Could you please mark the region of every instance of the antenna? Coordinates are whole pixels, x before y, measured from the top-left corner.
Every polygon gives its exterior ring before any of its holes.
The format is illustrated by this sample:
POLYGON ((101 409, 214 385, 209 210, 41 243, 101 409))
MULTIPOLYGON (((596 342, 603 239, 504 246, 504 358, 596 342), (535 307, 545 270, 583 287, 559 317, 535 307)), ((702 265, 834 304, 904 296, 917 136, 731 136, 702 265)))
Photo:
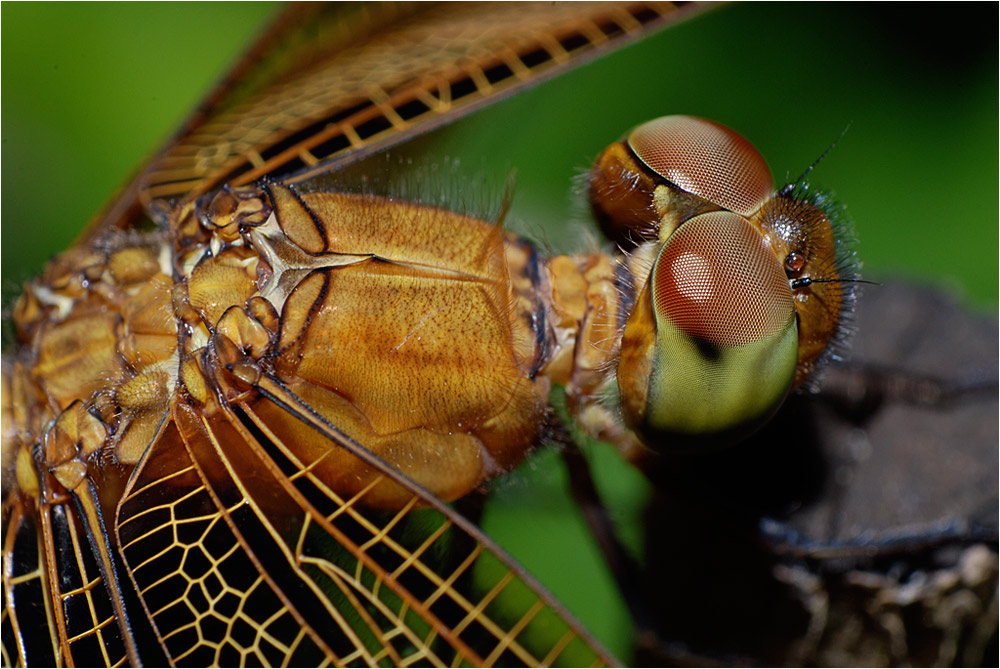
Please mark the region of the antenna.
POLYGON ((850 128, 851 123, 848 123, 839 135, 829 146, 802 174, 798 179, 793 182, 788 184, 781 189, 780 195, 788 195, 801 186, 809 175, 815 168, 833 149, 843 138, 850 128))
POLYGON ((807 287, 815 283, 861 283, 871 285, 881 285, 880 283, 861 279, 851 279, 847 278, 841 279, 823 279, 819 278, 815 279, 810 277, 803 277, 790 281, 790 289, 795 290, 801 288, 807 287))

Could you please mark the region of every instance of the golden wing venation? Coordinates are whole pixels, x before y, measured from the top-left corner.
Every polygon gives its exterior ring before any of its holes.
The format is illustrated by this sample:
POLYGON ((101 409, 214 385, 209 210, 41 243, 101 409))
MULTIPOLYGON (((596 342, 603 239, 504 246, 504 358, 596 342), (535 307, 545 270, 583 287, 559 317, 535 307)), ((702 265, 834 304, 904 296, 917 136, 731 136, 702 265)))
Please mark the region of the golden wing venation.
MULTIPOLYGON (((176 421, 188 454, 202 484, 196 487, 212 497, 217 516, 199 508, 189 521, 225 520, 221 547, 212 548, 208 530, 186 549, 213 552, 221 559, 212 562, 212 573, 232 587, 239 570, 225 562, 238 554, 250 559, 259 578, 245 585, 244 597, 260 600, 253 610, 264 614, 249 622, 286 663, 300 650, 293 645, 302 638, 283 639, 272 621, 290 614, 335 663, 380 664, 384 658, 398 666, 418 659, 443 667, 459 657, 475 664, 489 664, 510 652, 518 663, 533 664, 543 660, 522 646, 533 622, 543 620, 551 626, 553 615, 536 596, 521 614, 508 613, 509 627, 500 626, 491 616, 489 608, 505 589, 520 587, 524 577, 505 567, 490 585, 478 584, 476 591, 487 591, 477 603, 462 594, 488 543, 476 529, 459 520, 465 539, 453 537, 454 513, 445 507, 436 530, 419 532, 416 543, 397 534, 416 507, 411 503, 396 513, 365 512, 363 494, 345 501, 309 475, 310 463, 288 478, 269 454, 295 455, 294 443, 282 441, 271 431, 267 450, 232 413, 226 421, 209 420, 180 405, 176 421), (454 566, 442 572, 424 557, 437 553, 454 566), (483 647, 484 635, 495 639, 490 654, 478 655, 471 646, 483 647), (356 611, 360 622, 343 617, 345 608, 356 611), (325 503, 326 511, 321 515, 312 502, 325 503)), ((163 459, 188 472, 184 458, 165 450, 169 437, 151 462, 140 463, 134 485, 142 492, 127 493, 122 505, 121 525, 123 553, 151 619, 167 621, 173 631, 162 637, 173 661, 226 663, 227 656, 205 653, 240 644, 233 638, 216 639, 203 621, 212 621, 211 612, 187 623, 178 620, 178 601, 165 593, 191 592, 191 583, 204 576, 192 572, 190 557, 174 557, 173 567, 158 566, 156 582, 146 582, 150 552, 164 560, 175 547, 144 548, 138 544, 158 539, 139 531, 130 509, 150 507, 145 469, 173 493, 156 494, 174 507, 168 524, 187 522, 179 508, 191 496, 189 490, 159 468, 163 459), (183 588, 173 582, 179 578, 188 584, 183 588), (183 633, 197 628, 197 636, 183 633)), ((581 649, 572 629, 564 626, 552 646, 543 649, 551 663, 570 647, 578 660, 581 649)), ((262 433, 274 424, 275 408, 262 399, 249 414, 262 433)), ((253 652, 263 652, 256 660, 275 661, 262 650, 242 646, 241 663, 253 652)), ((423 504, 440 502, 423 492, 423 504)), ((271 384, 288 402, 296 399, 271 384)), ((503 564, 503 554, 489 553, 503 564)), ((366 452, 356 443, 351 450, 366 452)))
MULTIPOLYGON (((33 378, 20 366, 13 380, 27 392, 52 398, 39 415, 67 402, 41 437, 41 461, 35 463, 30 435, 20 433, 16 457, 32 466, 17 472, 21 495, 31 499, 39 477, 86 503, 95 484, 104 491, 105 516, 115 518, 119 551, 141 606, 126 610, 103 525, 92 501, 82 523, 106 577, 93 588, 109 597, 116 614, 94 626, 114 622, 130 649, 134 631, 125 620, 149 621, 147 633, 175 664, 397 663, 414 656, 445 665, 460 657, 471 663, 611 660, 561 607, 481 533, 437 497, 457 498, 520 461, 543 427, 551 369, 540 370, 549 335, 535 330, 533 310, 548 299, 538 283, 547 273, 529 247, 491 223, 435 209, 367 196, 307 193, 274 183, 261 190, 225 191, 196 207, 174 209, 170 245, 160 232, 131 236, 109 249, 67 258, 47 275, 49 286, 30 286, 18 311, 21 330, 32 333, 33 378), (404 395, 372 381, 369 370, 396 366, 411 391, 412 412, 392 411, 404 395), (414 496, 440 514, 437 524, 418 532, 416 543, 396 536, 397 526, 410 525, 414 496), (382 309, 358 311, 355 297, 387 287, 382 309), (460 248, 432 254, 445 228, 466 235, 460 248), (366 250, 380 256, 347 265, 323 259, 366 250), (368 311, 371 323, 330 320, 338 313, 362 315, 368 311), (184 268, 174 283, 163 271, 174 248, 173 269, 184 268), (388 525, 380 514, 410 509, 388 525), (226 412, 241 405, 249 423, 226 412), (46 317, 63 305, 69 308, 60 320, 46 317), (443 299, 462 288, 469 299, 443 299), (368 333, 362 344, 353 333, 360 326, 368 333), (74 400, 73 380, 87 397, 74 400), (476 393, 453 391, 477 383, 476 393), (421 269, 431 260, 441 272, 421 269), (497 608, 513 597, 513 609, 497 608)), ((599 253, 592 260, 563 262, 572 278, 596 260, 606 284, 611 261, 599 253)), ((75 636, 59 623, 55 633, 65 645, 75 636)))
MULTIPOLYGON (((367 528, 375 545, 382 543, 403 561, 397 570, 385 575, 398 582, 398 573, 413 568, 434 587, 434 601, 446 593, 464 611, 463 620, 457 627, 463 629, 473 623, 480 625, 498 640, 494 653, 510 648, 521 661, 529 664, 540 660, 519 645, 509 631, 528 626, 543 606, 554 610, 568 620, 573 620, 545 591, 503 553, 501 549, 477 528, 440 501, 403 476, 394 468, 379 462, 376 456, 328 423, 319 415, 311 414, 311 409, 273 379, 262 379, 261 391, 264 395, 290 408, 290 413, 382 471, 397 485, 402 485, 418 498, 422 506, 430 506, 439 512, 443 523, 416 549, 403 547, 389 536, 388 527, 372 526, 359 510, 365 507, 365 495, 375 496, 370 489, 376 485, 385 485, 387 481, 375 481, 370 488, 343 503, 333 514, 340 515, 346 509, 357 522, 367 528), (539 594, 511 627, 506 631, 482 614, 485 606, 503 590, 505 585, 517 581, 534 588, 539 594), (453 593, 449 587, 466 569, 470 568, 484 550, 504 567, 487 595, 477 603, 471 602, 459 593, 453 593), (419 558, 422 554, 430 552, 432 539, 445 532, 446 526, 454 526, 473 544, 465 558, 449 557, 453 563, 462 562, 444 577, 419 558)), ((310 482, 332 500, 339 500, 336 492, 328 489, 323 481, 317 478, 310 482)), ((565 628, 566 641, 581 632, 575 621, 565 628)), ((258 414, 253 414, 255 422, 264 430, 268 423, 258 414)), ((403 517, 401 513, 393 518, 393 524, 398 524, 403 517)), ((368 556, 370 548, 365 544, 362 553, 368 556)), ((307 473, 314 463, 303 463, 307 473)), ((276 443, 291 444, 290 440, 276 440, 276 443)))
MULTIPOLYGON (((23 513, 13 512, 9 518, 20 526, 7 528, 5 551, 5 611, 17 640, 17 655, 6 659, 60 665, 68 664, 112 666, 128 665, 131 639, 127 638, 118 624, 117 608, 103 571, 95 561, 92 531, 69 495, 53 493, 35 518, 40 522, 35 528, 23 513), (37 566, 29 571, 20 571, 26 567, 24 551, 35 554, 37 566)), ((50 481, 42 483, 47 489, 58 488, 58 482, 50 481)))
POLYGON ((514 3, 448 3, 413 7, 337 8, 294 8, 264 37, 158 155, 89 226, 80 241, 89 240, 104 227, 129 228, 142 218, 144 210, 159 211, 155 200, 197 196, 225 183, 244 184, 267 175, 285 175, 337 157, 386 148, 576 65, 691 13, 690 8, 655 3, 514 3))
MULTIPOLYGON (((187 277, 172 285, 163 272, 164 238, 158 233, 130 237, 121 247, 81 259, 87 285, 70 281, 61 289, 79 298, 60 322, 42 316, 53 304, 49 288, 30 289, 21 324, 38 341, 35 389, 65 403, 72 399, 67 381, 77 379, 91 399, 71 401, 43 437, 44 472, 82 501, 92 486, 89 468, 103 458, 136 468, 103 470, 101 485, 126 481, 120 502, 111 492, 105 503, 115 520, 123 565, 142 605, 127 616, 149 621, 152 635, 173 664, 403 663, 417 657, 435 664, 611 660, 558 605, 471 524, 407 477, 417 475, 439 495, 462 496, 495 471, 519 461, 540 430, 547 382, 529 377, 538 353, 517 348, 514 328, 532 319, 518 317, 507 282, 506 249, 520 259, 526 247, 490 223, 426 207, 394 204, 380 198, 295 192, 277 183, 261 191, 242 191, 233 202, 254 246, 229 243, 225 193, 197 210, 182 206, 174 212, 175 266, 186 267, 187 277), (469 376, 462 365, 439 365, 436 373, 414 376, 414 398, 437 396, 396 433, 373 430, 383 418, 378 394, 350 401, 327 384, 362 379, 363 365, 333 373, 327 340, 351 324, 326 327, 354 279, 384 281, 413 298, 385 308, 370 326, 370 355, 394 357, 403 349, 407 365, 449 351, 457 336, 468 340, 454 349, 468 361, 488 350, 478 399, 448 393, 469 376), (281 318, 251 276, 262 272, 259 233, 286 247, 269 269, 271 279, 321 258, 308 275, 289 284, 281 318), (406 259, 422 259, 444 226, 468 235, 467 243, 435 259, 445 272, 429 273, 406 259), (390 260, 325 266, 322 257, 352 250, 360 242, 390 260), (396 533, 428 514, 414 508, 414 495, 439 514, 411 538, 396 533), (482 308, 439 298, 459 285, 479 291, 482 308), (455 468, 437 449, 464 454, 454 483, 434 463, 455 468), (111 356, 95 356, 89 344, 118 336, 111 356), (483 277, 474 283, 453 278, 455 272, 483 277), (242 407, 250 422, 238 420, 229 407, 242 407), (399 230, 405 230, 411 244, 400 244, 399 230)), ((98 513, 82 519, 106 574, 114 573, 98 513)), ((114 578, 93 582, 122 611, 102 620, 132 638, 114 578)), ((70 644, 74 635, 58 624, 57 635, 70 644)))
POLYGON ((279 664, 297 663, 320 664, 330 655, 310 627, 304 625, 245 549, 230 518, 240 505, 226 506, 214 495, 187 444, 198 436, 184 438, 173 424, 160 439, 161 448, 143 462, 133 480, 139 492, 127 492, 121 503, 118 532, 123 559, 147 615, 171 663, 210 665, 279 664), (160 509, 166 512, 158 517, 134 518, 136 510, 160 509))
MULTIPOLYGON (((286 174, 297 167, 288 163, 308 151, 306 161, 323 160, 344 150, 357 150, 387 136, 395 135, 440 115, 454 113, 466 105, 501 93, 511 85, 541 75, 556 65, 570 61, 570 54, 600 47, 611 38, 636 31, 642 24, 622 6, 587 7, 588 16, 581 21, 578 6, 542 6, 529 4, 516 6, 451 4, 435 7, 395 22, 372 37, 337 49, 313 66, 286 77, 245 104, 225 112, 193 132, 162 158, 164 169, 154 168, 147 181, 150 199, 176 196, 190 190, 202 192, 221 182, 246 183, 266 174, 286 174)), ((650 23, 658 15, 639 12, 638 16, 650 23)))
MULTIPOLYGON (((33 618, 20 593, 41 589, 54 662, 136 663, 161 651, 178 663, 401 663, 408 657, 432 663, 611 661, 563 609, 486 537, 435 496, 457 497, 518 462, 540 431, 548 385, 535 379, 545 356, 531 311, 544 303, 526 270, 539 263, 523 244, 489 223, 458 217, 452 223, 486 239, 473 311, 453 312, 439 298, 443 278, 462 275, 465 268, 433 277, 409 262, 387 263, 378 258, 341 270, 299 268, 283 289, 307 308, 305 319, 257 292, 266 272, 253 233, 279 205, 274 190, 222 190, 208 203, 192 199, 224 182, 289 172, 293 159, 330 169, 329 158, 401 140, 662 23, 670 6, 517 6, 447 6, 417 12, 358 14, 347 29, 331 18, 310 38, 294 16, 267 37, 102 218, 84 244, 55 260, 17 303, 15 320, 25 345, 5 375, 4 413, 18 428, 4 433, 4 462, 16 480, 6 497, 4 651, 14 664, 39 657, 25 624, 33 618), (481 386, 479 398, 432 409, 403 436, 386 435, 379 392, 347 403, 332 390, 321 360, 323 336, 309 324, 340 306, 324 293, 337 279, 338 285, 413 291, 432 313, 447 312, 437 331, 476 321, 490 326, 492 349, 473 336, 458 352, 504 362, 468 376, 481 386), (436 468, 411 469, 396 451, 407 441, 466 453, 464 475, 428 493, 436 468), (114 235, 138 220, 140 203, 170 230, 114 235), (412 539, 399 533, 430 512, 436 520, 412 539), (239 447, 256 456, 260 472, 237 468, 239 447), (25 546, 37 541, 39 559, 14 571, 25 546), (283 511, 269 507, 263 488, 288 501, 283 511), (265 356, 278 374, 261 377, 256 366, 265 356), (80 573, 86 586, 68 587, 57 579, 80 573), (302 451, 298 436, 313 433, 315 451, 302 451), (513 590, 526 602, 500 609, 513 590), (267 45, 298 43, 285 53, 272 53, 267 45), (71 559, 57 551, 62 544, 74 547, 71 559), (360 485, 344 486, 357 473, 360 485)), ((425 325, 419 318, 403 330, 385 320, 384 334, 428 360, 444 352, 409 336, 425 325)), ((309 217, 333 201, 321 193, 300 198, 309 217)), ((431 215, 426 210, 406 213, 414 224, 431 215)), ((317 218, 326 227, 337 217, 328 211, 317 218)))
POLYGON ((41 541, 41 534, 37 531, 35 510, 23 504, 14 504, 6 509, 4 533, 4 601, 2 622, 4 631, 3 660, 6 666, 25 664, 54 666, 61 652, 52 603, 56 601, 48 593, 48 564, 46 560, 46 547, 41 541), (8 646, 7 639, 13 639, 14 643, 8 646))

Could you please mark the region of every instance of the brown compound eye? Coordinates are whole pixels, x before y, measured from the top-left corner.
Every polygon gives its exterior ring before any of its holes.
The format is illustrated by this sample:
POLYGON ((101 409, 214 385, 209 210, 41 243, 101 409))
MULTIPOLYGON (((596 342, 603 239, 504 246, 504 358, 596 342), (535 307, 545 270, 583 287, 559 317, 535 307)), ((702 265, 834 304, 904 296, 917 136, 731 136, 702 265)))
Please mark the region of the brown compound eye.
POLYGON ((750 142, 734 131, 718 123, 690 116, 666 116, 640 125, 629 134, 626 141, 635 156, 650 169, 685 192, 695 195, 723 209, 745 216, 754 214, 774 192, 770 170, 762 156, 750 142))
POLYGON ((690 116, 667 116, 650 121, 635 128, 622 140, 611 145, 598 157, 590 173, 589 194, 592 208, 603 231, 608 238, 625 246, 658 239, 662 241, 687 220, 705 212, 722 209, 750 218, 773 194, 773 183, 769 168, 761 155, 747 140, 733 130, 714 122, 690 116))
POLYGON ((760 233, 743 218, 727 212, 713 212, 695 218, 676 232, 661 249, 652 276, 653 301, 656 315, 661 323, 669 323, 688 337, 712 346, 725 347, 745 346, 772 337, 786 329, 793 317, 793 302, 790 288, 771 249, 760 233))

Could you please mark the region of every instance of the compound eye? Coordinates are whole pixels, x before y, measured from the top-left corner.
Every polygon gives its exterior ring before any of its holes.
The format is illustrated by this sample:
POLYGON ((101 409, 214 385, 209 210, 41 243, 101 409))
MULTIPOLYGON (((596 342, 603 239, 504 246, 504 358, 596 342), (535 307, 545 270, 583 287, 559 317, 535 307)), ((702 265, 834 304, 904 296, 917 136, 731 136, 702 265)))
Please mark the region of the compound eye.
POLYGON ((718 347, 740 347, 771 337, 785 328, 794 315, 792 295, 787 279, 773 252, 761 234, 740 216, 723 212, 715 212, 696 217, 680 228, 666 243, 660 253, 653 272, 653 300, 657 316, 670 322, 688 336, 718 347))
POLYGON ((627 138, 627 144, 637 158, 650 169, 680 188, 724 209, 746 216, 752 216, 773 193, 774 188, 769 168, 760 153, 743 137, 731 129, 714 122, 690 116, 667 116, 647 122, 635 128, 627 138))
POLYGON ((782 265, 760 233, 742 217, 726 212, 713 212, 693 218, 677 230, 662 247, 650 277, 651 299, 656 325, 656 348, 652 361, 645 415, 639 430, 649 446, 660 441, 667 450, 712 444, 724 445, 742 439, 765 422, 779 408, 793 381, 797 360, 797 332, 793 297, 782 265))

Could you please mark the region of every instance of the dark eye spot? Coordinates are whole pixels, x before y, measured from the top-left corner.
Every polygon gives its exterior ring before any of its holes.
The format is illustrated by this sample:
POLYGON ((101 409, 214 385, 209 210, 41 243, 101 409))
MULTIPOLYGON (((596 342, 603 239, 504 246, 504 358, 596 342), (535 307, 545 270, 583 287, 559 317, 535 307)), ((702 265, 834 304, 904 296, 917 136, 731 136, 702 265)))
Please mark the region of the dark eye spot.
POLYGON ((804 255, 798 252, 791 252, 786 257, 784 261, 784 266, 786 273, 790 276, 797 276, 804 268, 806 261, 804 255))

